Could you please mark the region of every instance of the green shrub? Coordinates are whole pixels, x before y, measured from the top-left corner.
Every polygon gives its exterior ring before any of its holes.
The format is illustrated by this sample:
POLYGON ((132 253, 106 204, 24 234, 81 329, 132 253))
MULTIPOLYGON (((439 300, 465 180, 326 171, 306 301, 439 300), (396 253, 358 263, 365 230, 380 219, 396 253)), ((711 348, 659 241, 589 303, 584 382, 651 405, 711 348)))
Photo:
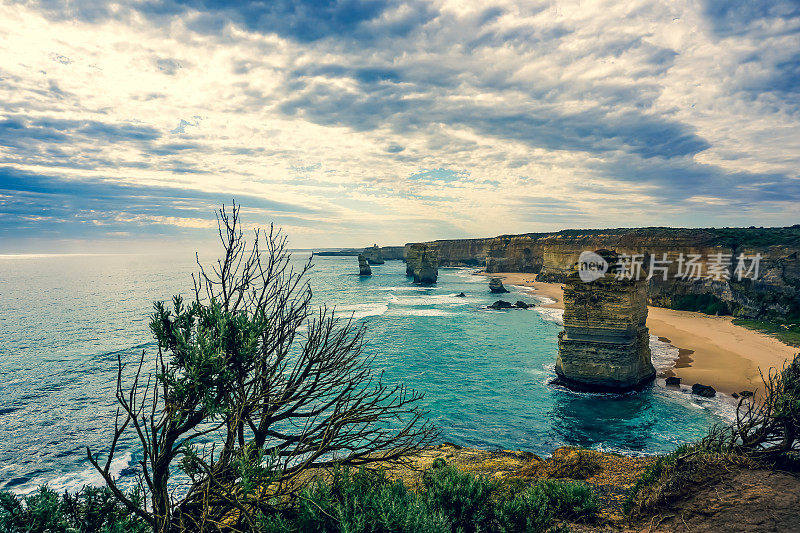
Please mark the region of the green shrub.
MULTIPOLYGON (((36 493, 25 497, 20 497, 10 492, 0 492, 0 533, 53 533, 68 532, 91 533, 139 533, 147 530, 146 524, 117 503, 110 491, 105 488, 84 487, 81 491, 73 495, 66 493, 60 496, 54 491, 43 485, 36 493)), ((136 499, 136 495, 131 496, 136 499)))
POLYGON ((497 507, 497 519, 500 531, 506 533, 545 531, 551 525, 553 518, 545 493, 532 487, 510 498, 500 502, 497 507))
POLYGON ((402 481, 391 481, 381 472, 362 470, 352 473, 348 468, 334 470, 330 482, 319 478, 298 494, 293 520, 285 517, 272 517, 262 522, 264 531, 314 533, 381 533, 398 532, 421 533, 447 533, 450 529, 444 516, 426 507, 415 494, 408 490, 402 481))
POLYGON ((599 504, 590 487, 580 482, 568 482, 543 479, 538 481, 530 490, 541 492, 547 503, 548 508, 555 518, 574 521, 588 521, 595 517, 599 510, 599 504))
POLYGON ((475 532, 487 530, 494 519, 494 513, 493 494, 499 485, 485 477, 465 472, 461 472, 452 466, 443 466, 429 470, 423 477, 424 488, 421 495, 424 503, 429 509, 441 512, 448 520, 451 525, 453 532, 475 532))
POLYGON ((726 302, 723 301, 711 294, 704 293, 702 294, 688 294, 676 296, 673 299, 671 309, 700 312, 711 315, 729 315, 731 312, 726 302))
POLYGON ((487 532, 514 533, 568 532, 562 525, 554 526, 554 520, 582 521, 591 519, 597 514, 598 504, 589 487, 581 483, 550 480, 541 480, 532 486, 519 482, 498 482, 437 462, 436 466, 424 474, 422 487, 418 494, 411 491, 400 481, 389 480, 383 472, 361 470, 354 473, 347 469, 335 469, 328 479, 318 478, 299 493, 291 505, 278 514, 262 517, 260 528, 261 533, 388 533, 392 532, 449 533, 487 532))

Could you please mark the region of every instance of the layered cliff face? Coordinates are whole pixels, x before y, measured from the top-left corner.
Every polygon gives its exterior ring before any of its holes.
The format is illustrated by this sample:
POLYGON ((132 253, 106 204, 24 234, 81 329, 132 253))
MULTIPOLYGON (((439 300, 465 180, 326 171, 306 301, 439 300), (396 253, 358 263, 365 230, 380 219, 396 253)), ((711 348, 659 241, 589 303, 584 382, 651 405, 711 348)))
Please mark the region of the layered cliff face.
POLYGON ((404 253, 405 247, 403 246, 382 246, 380 248, 383 260, 403 260, 405 257, 404 253))
MULTIPOLYGON (((439 266, 445 267, 460 266, 479 266, 483 267, 485 264, 489 244, 492 239, 459 239, 457 240, 442 240, 432 241, 424 243, 437 252, 439 266)), ((409 243, 404 246, 404 251, 407 262, 409 251, 414 243, 409 243)))
POLYGON ((597 279, 583 279, 574 268, 567 278, 564 289, 564 331, 559 334, 559 350, 555 369, 562 383, 576 389, 594 391, 624 392, 638 387, 652 380, 655 375, 649 347, 649 333, 646 326, 647 310, 647 289, 645 280, 619 279, 614 268, 618 258, 613 252, 603 251, 604 258, 609 264, 609 270, 597 279))
POLYGON ((430 284, 436 282, 438 277, 438 249, 426 243, 419 243, 410 246, 406 251, 406 274, 413 277, 415 283, 430 284))
POLYGON ((364 249, 363 254, 367 261, 371 265, 377 265, 384 264, 384 259, 382 253, 382 248, 376 245, 371 246, 364 249))
POLYGON ((427 244, 438 249, 440 266, 484 266, 487 272, 536 272, 538 280, 563 283, 583 251, 610 249, 629 256, 637 256, 643 267, 643 278, 648 276, 651 260, 657 269, 648 283, 648 298, 651 305, 700 310, 752 317, 800 315, 800 225, 787 228, 733 228, 711 229, 649 228, 605 230, 567 230, 556 233, 537 233, 481 239, 432 241, 427 244), (745 275, 740 282, 736 273, 740 253, 745 255, 745 267, 749 267, 754 257, 759 256, 757 276, 745 275), (720 263, 729 277, 709 275, 720 268, 720 263), (679 277, 679 269, 700 275, 679 277))

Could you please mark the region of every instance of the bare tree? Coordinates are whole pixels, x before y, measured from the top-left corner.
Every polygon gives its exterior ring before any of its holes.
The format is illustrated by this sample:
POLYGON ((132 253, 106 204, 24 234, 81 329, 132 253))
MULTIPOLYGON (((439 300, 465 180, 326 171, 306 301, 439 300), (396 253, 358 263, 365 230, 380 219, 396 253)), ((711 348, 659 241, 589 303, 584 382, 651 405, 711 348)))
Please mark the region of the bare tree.
POLYGON ((761 375, 765 390, 759 394, 740 399, 737 409, 736 418, 731 428, 731 447, 756 458, 770 460, 788 452, 800 453, 800 353, 781 370, 770 369, 767 375, 761 375))
POLYGON ((118 499, 160 533, 185 528, 198 531, 254 529, 261 514, 293 493, 308 470, 339 465, 364 465, 377 462, 397 462, 433 441, 436 433, 420 406, 421 396, 400 385, 389 385, 371 371, 372 358, 363 356, 363 327, 349 319, 341 320, 328 308, 313 309, 307 277, 310 261, 296 271, 291 265, 285 236, 271 227, 267 235, 255 229, 251 246, 245 241, 237 204, 229 211, 224 207, 218 211, 219 237, 225 254, 209 269, 197 260, 199 271, 194 278, 194 300, 187 305, 176 295, 170 308, 158 301, 149 325, 158 344, 152 372, 146 372, 144 352, 129 386, 124 385, 124 364, 119 360, 116 397, 118 408, 113 439, 103 462, 87 448, 87 455, 118 499), (121 489, 109 470, 123 435, 132 430, 140 446, 139 487, 148 504, 140 506, 121 489))

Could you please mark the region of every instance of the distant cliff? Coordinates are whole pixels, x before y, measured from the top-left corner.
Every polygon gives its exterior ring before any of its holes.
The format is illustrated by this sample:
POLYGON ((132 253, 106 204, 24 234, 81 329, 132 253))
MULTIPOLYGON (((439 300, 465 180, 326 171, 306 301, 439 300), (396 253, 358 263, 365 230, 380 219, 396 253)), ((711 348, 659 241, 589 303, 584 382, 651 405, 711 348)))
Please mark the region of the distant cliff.
POLYGON ((367 254, 368 258, 375 254, 375 249, 379 250, 380 257, 384 260, 404 260, 404 246, 385 246, 383 247, 371 246, 363 248, 350 248, 331 250, 314 251, 313 255, 325 257, 326 256, 357 256, 360 254, 367 254))
MULTIPOLYGON (((656 265, 667 265, 666 278, 660 270, 648 283, 648 299, 652 305, 676 308, 695 309, 747 317, 780 316, 800 317, 800 225, 783 228, 730 228, 714 229, 650 228, 591 230, 566 230, 555 233, 533 233, 480 239, 439 240, 426 243, 437 248, 440 266, 481 266, 488 272, 535 272, 539 281, 564 282, 567 273, 583 250, 611 249, 621 254, 642 255, 645 263, 653 259, 656 265), (758 279, 738 281, 734 274, 740 253, 750 258, 760 254, 758 279), (680 254, 686 259, 696 255, 700 279, 684 279, 677 277, 680 254), (720 257, 732 279, 706 277, 720 257), (666 254, 667 261, 659 264, 666 254)), ((650 264, 643 264, 646 276, 650 264)))

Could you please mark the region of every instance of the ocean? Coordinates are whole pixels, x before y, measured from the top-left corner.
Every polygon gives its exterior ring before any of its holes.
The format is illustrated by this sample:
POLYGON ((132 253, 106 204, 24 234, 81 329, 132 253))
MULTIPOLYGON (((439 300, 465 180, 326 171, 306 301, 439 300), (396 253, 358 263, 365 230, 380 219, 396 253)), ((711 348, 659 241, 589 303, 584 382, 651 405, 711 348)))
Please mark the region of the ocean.
MULTIPOLYGON (((441 441, 487 449, 521 449, 545 456, 561 445, 577 445, 624 454, 652 454, 672 450, 677 444, 701 437, 711 425, 729 421, 733 414, 731 399, 719 394, 714 400, 692 396, 687 389, 665 389, 662 379, 641 392, 618 395, 576 393, 552 384, 561 313, 549 308, 494 311, 486 307, 499 298, 488 291, 488 278, 474 275, 473 269, 440 268, 438 283, 428 288, 415 285, 405 275, 405 264, 396 260, 372 267, 372 277, 359 277, 356 257, 316 257, 309 277, 316 304, 325 304, 366 324, 367 354, 375 356, 374 365, 387 382, 403 383, 424 395, 424 405, 441 431, 441 441)), ((189 295, 196 266, 192 255, 52 255, 0 256, 0 489, 28 494, 44 482, 57 490, 77 490, 84 484, 101 482, 86 460, 86 445, 100 452, 110 440, 115 410, 114 393, 118 355, 128 362, 155 348, 147 324, 154 300, 169 300, 173 294, 189 295)), ((650 336, 656 369, 670 368, 678 350, 650 336)), ((113 465, 115 474, 131 478, 137 454, 127 439, 122 453, 113 465)), ((542 303, 533 290, 510 286, 503 300, 542 303)), ((293 261, 300 265, 310 252, 296 252, 293 261)))

